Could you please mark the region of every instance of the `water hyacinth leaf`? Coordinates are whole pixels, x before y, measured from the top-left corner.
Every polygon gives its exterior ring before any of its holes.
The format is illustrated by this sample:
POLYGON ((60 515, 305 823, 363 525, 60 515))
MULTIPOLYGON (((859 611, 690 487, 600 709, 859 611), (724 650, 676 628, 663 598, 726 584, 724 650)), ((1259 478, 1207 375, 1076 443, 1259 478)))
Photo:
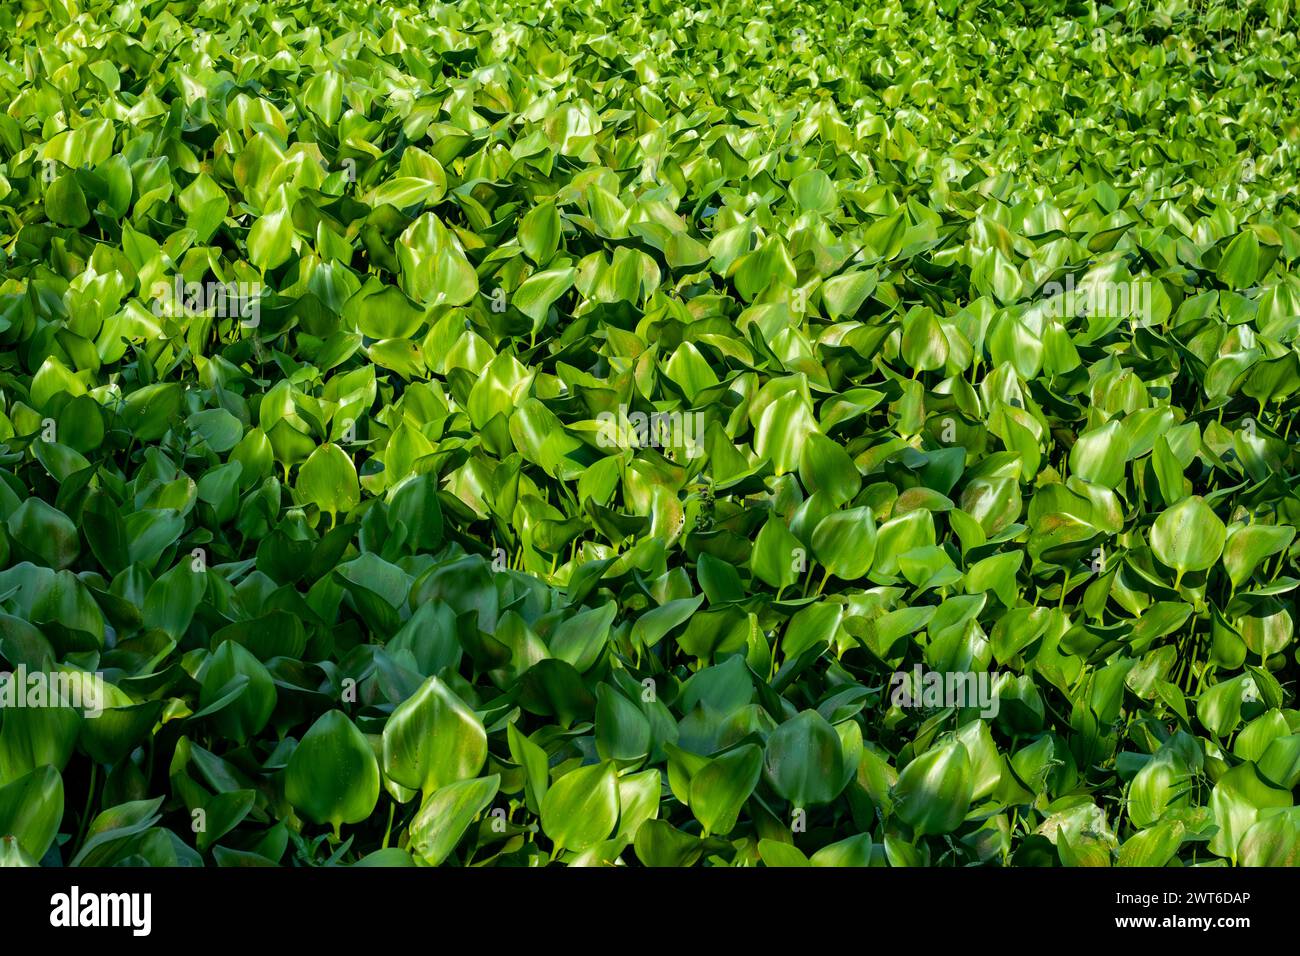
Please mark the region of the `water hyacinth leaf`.
POLYGON ((1140 769, 1130 785, 1129 798, 1129 811, 1135 823, 1141 827, 1148 827, 1159 822, 1168 809, 1186 805, 1187 789, 1193 775, 1193 767, 1178 749, 1164 746, 1140 769))
POLYGON ((759 853, 765 866, 772 867, 807 867, 811 865, 808 857, 795 847, 790 844, 776 840, 764 839, 759 842, 759 853))
POLYGON ((1227 535, 1222 556, 1223 563, 1228 572, 1233 587, 1241 587, 1261 562, 1288 547, 1295 537, 1296 531, 1293 527, 1256 524, 1242 526, 1234 526, 1227 535))
POLYGON ((929 750, 918 756, 903 769, 893 789, 895 812, 919 834, 936 834, 949 833, 957 829, 968 811, 974 790, 970 761, 964 746, 955 742, 929 750))
POLYGON ((703 843, 699 838, 678 830, 664 820, 648 820, 637 829, 635 840, 635 855, 643 865, 650 867, 689 867, 697 861, 704 851, 703 843))
POLYGON ((801 174, 790 182, 790 193, 798 205, 805 210, 819 212, 829 211, 837 204, 837 194, 834 182, 826 173, 818 169, 813 169, 801 174))
POLYGON ((1227 246, 1216 271, 1219 278, 1231 289, 1241 289, 1254 284, 1258 273, 1260 253, 1259 242, 1253 230, 1243 230, 1227 246))
POLYGON ((878 277, 874 271, 862 271, 845 273, 827 280, 822 287, 823 302, 829 316, 833 319, 855 315, 877 285, 878 277))
POLYGON ((0 837, 0 868, 13 867, 35 867, 40 864, 23 850, 16 837, 12 836, 0 837))
POLYGON ((209 710, 214 727, 224 736, 236 741, 243 742, 259 734, 271 718, 277 702, 277 693, 273 677, 262 662, 245 647, 232 639, 221 643, 207 665, 202 677, 201 708, 212 708, 220 699, 227 702, 218 710, 209 710), (243 678, 234 696, 230 696, 236 678, 243 678))
POLYGON ((375 339, 405 338, 414 334, 424 322, 424 312, 419 308, 398 288, 371 280, 349 298, 344 306, 344 316, 360 333, 375 339))
POLYGON ((24 853, 32 859, 40 859, 54 840, 64 813, 64 789, 61 775, 53 767, 46 765, 35 769, 0 788, 0 835, 14 838, 24 853))
POLYGON ((571 267, 540 272, 527 278, 515 292, 512 298, 514 306, 533 321, 533 329, 538 330, 545 323, 549 308, 571 287, 577 274, 576 270, 571 267))
POLYGON ((356 469, 347 453, 334 443, 327 443, 312 452, 302 466, 298 476, 296 491, 303 502, 313 504, 332 518, 355 508, 360 500, 360 491, 356 469))
POLYGON ((1291 641, 1294 633, 1294 623, 1289 611, 1283 602, 1269 595, 1252 602, 1246 613, 1241 617, 1233 619, 1232 624, 1246 646, 1250 651, 1264 659, 1283 650, 1291 641))
POLYGON ((801 454, 799 472, 800 480, 810 492, 823 494, 837 506, 850 502, 857 494, 861 486, 861 478, 851 458, 838 444, 822 435, 814 433, 809 436, 801 454))
POLYGON ((781 648, 787 658, 794 659, 813 648, 828 645, 835 639, 843 619, 844 611, 842 605, 826 602, 810 605, 797 612, 791 619, 781 640, 781 648))
POLYGON ((651 726, 639 707, 617 691, 606 685, 601 685, 597 690, 596 725, 596 742, 598 752, 603 760, 612 760, 621 764, 636 763, 648 755, 651 738, 651 726))
POLYGON ((337 834, 341 824, 357 823, 367 818, 377 803, 380 788, 379 767, 372 748, 357 726, 341 710, 331 710, 320 717, 308 730, 293 752, 285 771, 285 796, 294 807, 314 822, 331 824, 337 834))
POLYGON ((1293 804, 1290 793, 1276 789, 1261 779, 1252 763, 1246 763, 1230 769, 1215 784, 1209 800, 1209 807, 1219 828, 1211 838, 1208 846, 1212 852, 1235 861, 1239 855, 1244 838, 1255 824, 1262 819, 1263 812, 1271 808, 1290 808, 1293 804))
POLYGON ((763 750, 754 744, 747 744, 707 761, 690 779, 688 802, 692 812, 703 827, 706 834, 726 835, 735 827, 745 801, 749 798, 760 778, 763 766, 763 750))
POLYGON ((26 553, 46 566, 61 569, 71 566, 80 552, 80 541, 76 526, 65 514, 40 498, 33 497, 25 500, 9 515, 6 526, 10 538, 26 553))
POLYGON ((1103 810, 1094 803, 1085 799, 1072 801, 1064 808, 1050 815, 1039 829, 1039 833, 1046 836, 1055 846, 1062 864, 1071 867, 1105 867, 1111 865, 1111 856, 1115 849, 1115 839, 1103 810))
POLYGON ((651 647, 658 643, 667 634, 690 619, 703 603, 704 596, 697 596, 692 598, 682 598, 668 602, 661 606, 653 609, 638 618, 632 629, 633 638, 646 646, 651 647))
POLYGON ((1125 445, 1123 430, 1118 422, 1112 421, 1097 429, 1084 433, 1075 443, 1070 453, 1070 471, 1087 481, 1103 486, 1114 487, 1120 484, 1124 477, 1128 451, 1125 445))
POLYGON ((931 311, 927 309, 919 309, 903 319, 902 341, 901 348, 903 360, 910 366, 920 371, 927 371, 941 368, 946 360, 948 351, 946 339, 938 322, 931 311))
POLYGON ((1239 845, 1240 862, 1243 866, 1280 867, 1293 867, 1300 864, 1300 836, 1293 816, 1288 813, 1276 813, 1270 816, 1261 816, 1243 835, 1239 845))
POLYGON ((402 480, 392 491, 389 503, 389 514, 392 522, 400 522, 405 528, 407 546, 413 549, 434 549, 442 542, 444 535, 444 519, 438 497, 436 480, 430 475, 416 475, 402 480))
POLYGON ((847 581, 863 577, 871 570, 875 556, 877 531, 874 518, 869 508, 860 507, 829 514, 818 523, 812 535, 812 547, 818 561, 833 575, 847 581))
POLYGON ((869 833, 861 833, 839 840, 816 851, 809 860, 813 867, 828 867, 857 868, 871 866, 873 841, 869 833))
POLYGON ((549 770, 546 752, 540 747, 522 734, 513 723, 507 729, 508 746, 512 760, 523 769, 526 802, 532 812, 538 815, 549 784, 549 770))
POLYGON ((542 828, 557 847, 573 851, 581 851, 605 839, 615 827, 619 811, 619 802, 616 769, 611 760, 599 764, 576 768, 552 783, 543 797, 540 816, 542 828))
POLYGON ((1272 739, 1256 761, 1256 765, 1262 778, 1280 789, 1293 789, 1300 780, 1300 735, 1289 734, 1272 739))
POLYGON ((90 221, 90 214, 84 193, 78 184, 75 176, 70 173, 64 173, 52 182, 46 193, 45 202, 45 213, 51 222, 76 228, 84 226, 90 221))
POLYGON ((600 607, 579 612, 564 622, 551 637, 549 644, 551 653, 557 658, 570 664, 580 672, 584 672, 594 665, 607 644, 609 628, 617 611, 616 605, 611 602, 600 607))
POLYGON ((143 612, 143 621, 146 626, 159 628, 175 640, 184 635, 207 589, 207 578, 205 573, 196 570, 193 560, 184 560, 179 564, 160 576, 149 589, 145 597, 143 612))
POLYGON ((1176 852, 1183 841, 1186 831, 1181 821, 1172 820, 1139 831, 1129 838, 1120 848, 1117 865, 1124 867, 1160 867, 1166 865, 1176 852))
POLYGON ((479 290, 478 280, 459 242, 435 213, 426 213, 409 226, 399 238, 396 253, 401 272, 401 288, 410 298, 421 304, 457 306, 469 302, 479 290))
POLYGON ((755 450, 758 454, 771 460, 778 476, 797 469, 804 444, 809 436, 818 432, 817 424, 809 404, 794 390, 782 394, 766 406, 755 426, 755 450))
POLYGON ((280 266, 293 254, 292 243, 295 236, 291 211, 281 201, 277 208, 260 216, 249 231, 248 240, 249 261, 260 269, 267 270, 280 266))
POLYGON ((481 720, 436 676, 431 676, 408 698, 396 707, 383 727, 383 771, 386 776, 405 787, 422 792, 427 796, 433 791, 455 782, 476 776, 487 759, 487 737, 481 720))
POLYGON ((1235 729, 1240 722, 1243 702, 1252 699, 1258 699, 1258 693, 1252 678, 1246 674, 1235 678, 1219 682, 1208 688, 1201 694, 1196 707, 1198 720, 1213 734, 1219 737, 1225 737, 1235 729))
POLYGON ((487 777, 460 780, 442 787, 427 795, 410 826, 410 850, 420 862, 430 866, 439 866, 450 855, 473 820, 493 801, 500 784, 500 776, 495 774, 487 777))
POLYGON ((521 220, 518 233, 520 242, 526 255, 539 267, 548 263, 558 248, 561 232, 561 224, 557 208, 552 203, 543 203, 530 210, 521 220))
POLYGON ((252 809, 256 798, 255 791, 245 789, 225 792, 216 794, 203 805, 203 827, 196 836, 196 847, 201 851, 209 850, 219 840, 229 833, 241 823, 252 809))
POLYGON ((806 549, 778 517, 770 516, 757 535, 750 560, 752 572, 767 584, 780 590, 792 585, 798 580, 801 566, 805 564, 806 549))
POLYGON ((143 386, 127 395, 119 412, 122 421, 136 439, 140 441, 158 441, 175 425, 180 415, 184 393, 179 384, 160 382, 143 386))
POLYGON ((785 722, 769 737, 765 752, 765 769, 767 778, 776 792, 795 807, 804 808, 832 802, 843 785, 843 752, 840 740, 833 727, 818 712, 809 710, 785 722))
POLYGON ((620 812, 619 822, 615 838, 632 839, 645 822, 658 816, 663 785, 661 772, 655 768, 621 776, 618 781, 620 812))
POLYGON ((1226 527, 1200 496, 1191 496, 1162 512, 1156 519, 1151 529, 1151 544, 1153 552, 1164 564, 1178 572, 1178 577, 1189 571, 1202 571, 1211 568, 1222 554, 1226 538, 1226 527))
POLYGON ((124 847, 128 847, 135 843, 140 835, 156 824, 161 817, 158 811, 164 799, 159 797, 148 800, 128 801, 105 809, 94 818, 87 831, 85 840, 69 865, 73 867, 84 866, 101 866, 111 864, 124 847))
MULTIPOLYGON (((82 713, 71 706, 52 706, 55 698, 43 696, 46 679, 44 675, 27 674, 27 687, 20 687, 16 682, 19 671, 4 674, 3 688, 6 697, 3 723, 0 723, 0 786, 10 783, 31 771, 49 765, 62 772, 71 759, 84 718, 82 713), (17 694, 26 692, 26 706, 16 707, 11 704, 17 694)), ((71 705, 72 700, 59 693, 58 701, 71 705)))

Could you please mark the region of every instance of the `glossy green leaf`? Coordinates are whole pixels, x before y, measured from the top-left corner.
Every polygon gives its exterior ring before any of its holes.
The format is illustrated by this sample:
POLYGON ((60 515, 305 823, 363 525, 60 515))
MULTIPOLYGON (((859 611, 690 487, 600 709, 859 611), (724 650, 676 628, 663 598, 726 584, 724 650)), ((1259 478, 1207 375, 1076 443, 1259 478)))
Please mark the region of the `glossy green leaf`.
POLYGON ((379 768, 373 751, 365 737, 341 710, 332 710, 325 713, 312 725, 294 750, 285 771, 285 795, 292 805, 312 821, 331 824, 337 832, 341 824, 365 820, 374 808, 379 795, 379 768))
POLYGON ((389 779, 426 795, 457 781, 477 776, 487 758, 487 738, 482 722, 438 677, 432 676, 420 685, 419 689, 395 708, 385 724, 383 732, 383 771, 389 779))

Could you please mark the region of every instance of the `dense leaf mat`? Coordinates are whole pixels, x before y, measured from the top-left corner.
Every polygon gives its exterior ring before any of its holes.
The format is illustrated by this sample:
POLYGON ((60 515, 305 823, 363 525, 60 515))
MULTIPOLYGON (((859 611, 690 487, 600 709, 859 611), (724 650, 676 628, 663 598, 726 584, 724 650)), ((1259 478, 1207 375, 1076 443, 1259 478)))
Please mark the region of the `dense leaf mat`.
POLYGON ((1300 711, 1293 709, 1300 465, 1291 437, 1299 384, 1296 25, 1287 0, 1220 5, 1059 3, 472 0, 450 7, 332 1, 37 0, 0 6, 0 247, 0 656, 9 675, 0 731, 0 862, 29 864, 924 865, 1292 864, 1297 858, 1300 711))

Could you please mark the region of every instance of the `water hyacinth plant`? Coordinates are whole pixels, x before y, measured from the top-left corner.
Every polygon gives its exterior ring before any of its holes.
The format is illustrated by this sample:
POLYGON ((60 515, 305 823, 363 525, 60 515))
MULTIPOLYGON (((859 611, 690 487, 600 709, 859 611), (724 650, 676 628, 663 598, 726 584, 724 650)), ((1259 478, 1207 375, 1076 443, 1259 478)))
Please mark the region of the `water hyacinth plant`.
POLYGON ((0 863, 33 866, 1038 866, 1293 865, 1300 853, 1300 713, 1295 698, 1300 294, 1296 16, 1289 0, 1238 3, 910 0, 897 4, 627 0, 481 0, 425 5, 334 0, 45 0, 0 4, 0 668, 9 676, 0 713, 0 863))

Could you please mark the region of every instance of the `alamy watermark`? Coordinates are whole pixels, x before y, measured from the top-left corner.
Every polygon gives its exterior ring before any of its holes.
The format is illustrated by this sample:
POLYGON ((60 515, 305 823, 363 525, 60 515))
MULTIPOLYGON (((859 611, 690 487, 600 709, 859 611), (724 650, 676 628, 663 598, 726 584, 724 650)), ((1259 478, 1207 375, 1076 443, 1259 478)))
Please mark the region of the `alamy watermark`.
POLYGON ((626 405, 620 405, 617 412, 603 411, 596 416, 601 427, 597 434, 597 442, 602 448, 627 447, 683 448, 687 458, 694 459, 703 454, 704 415, 700 412, 685 412, 677 411, 648 413, 637 411, 630 411, 626 405))
POLYGON ((68 892, 54 894, 51 898, 50 926, 58 928, 95 928, 118 927, 131 929, 133 937, 150 936, 152 900, 150 892, 82 892, 79 886, 73 885, 68 892))
POLYGON ((1089 281, 1076 288, 1073 274, 1068 274, 1063 284, 1054 280, 1043 285, 1048 316, 1059 319, 1068 318, 1082 314, 1093 315, 1131 317, 1140 325, 1150 325, 1153 320, 1153 296, 1150 282, 1133 279, 1122 281, 1089 281))
POLYGON ((891 675, 891 705, 902 708, 940 709, 945 708, 978 708, 981 717, 992 718, 999 712, 1000 702, 994 688, 1000 675, 986 672, 924 670, 918 663, 911 671, 898 671, 891 675))
POLYGON ((103 674, 77 671, 60 671, 52 673, 41 671, 30 671, 21 663, 14 672, 0 672, 0 708, 27 708, 70 707, 83 711, 85 717, 97 718, 103 714, 105 696, 103 674))
POLYGON ((257 328, 260 324, 260 312, 263 287, 259 282, 186 282, 178 274, 172 283, 160 280, 151 286, 152 310, 155 317, 182 318, 193 315, 211 314, 214 318, 236 318, 245 328, 257 328))

